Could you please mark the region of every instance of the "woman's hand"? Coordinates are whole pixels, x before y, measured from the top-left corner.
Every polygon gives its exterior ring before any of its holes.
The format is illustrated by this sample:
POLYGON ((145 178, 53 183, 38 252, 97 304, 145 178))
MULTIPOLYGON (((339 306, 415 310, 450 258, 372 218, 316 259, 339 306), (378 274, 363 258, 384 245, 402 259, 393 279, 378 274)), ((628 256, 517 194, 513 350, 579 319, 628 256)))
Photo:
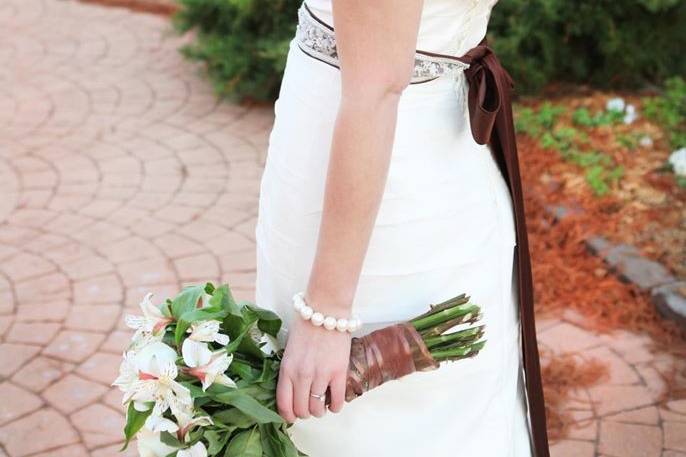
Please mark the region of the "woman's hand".
POLYGON ((296 316, 290 329, 283 359, 281 364, 277 390, 277 404, 280 415, 291 424, 297 418, 305 419, 311 416, 320 417, 326 413, 326 403, 310 395, 312 394, 324 397, 329 388, 331 401, 329 408, 332 412, 338 412, 342 409, 345 399, 346 379, 350 354, 351 336, 349 332, 330 331, 312 324, 296 316))

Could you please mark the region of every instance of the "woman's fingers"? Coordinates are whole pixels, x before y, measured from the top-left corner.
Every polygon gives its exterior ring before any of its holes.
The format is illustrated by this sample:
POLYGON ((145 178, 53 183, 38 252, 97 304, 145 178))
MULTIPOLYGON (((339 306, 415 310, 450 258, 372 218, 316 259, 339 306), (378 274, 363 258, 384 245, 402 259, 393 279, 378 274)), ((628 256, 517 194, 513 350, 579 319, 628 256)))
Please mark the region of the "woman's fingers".
POLYGON ((346 387, 347 373, 342 374, 338 374, 334 376, 330 383, 330 387, 331 397, 329 406, 329 410, 335 413, 341 412, 345 402, 345 395, 346 387))
POLYGON ((295 422, 296 418, 293 409, 293 385, 291 380, 287 374, 282 370, 280 374, 277 386, 277 406, 279 413, 287 422, 291 423, 295 422))
POLYGON ((329 378, 321 375, 317 376, 312 384, 311 389, 309 403, 309 410, 312 415, 316 417, 322 417, 326 412, 326 406, 325 402, 326 398, 326 392, 329 385, 329 378), (312 395, 317 395, 321 398, 317 398, 312 395))
POLYGON ((310 411, 309 404, 311 387, 313 379, 313 375, 308 372, 301 371, 298 376, 294 381, 293 392, 293 410, 297 418, 306 419, 310 417, 310 411))

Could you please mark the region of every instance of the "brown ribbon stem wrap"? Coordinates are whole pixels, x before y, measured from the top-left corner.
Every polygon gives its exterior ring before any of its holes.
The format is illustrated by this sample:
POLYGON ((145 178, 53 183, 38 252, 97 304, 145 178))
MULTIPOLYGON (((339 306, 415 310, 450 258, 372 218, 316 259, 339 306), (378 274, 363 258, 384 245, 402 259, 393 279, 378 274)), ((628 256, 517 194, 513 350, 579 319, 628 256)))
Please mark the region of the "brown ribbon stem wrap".
POLYGON ((351 345, 351 352, 346 389, 346 401, 350 401, 362 395, 366 392, 388 381, 395 380, 417 371, 426 371, 436 369, 439 365, 433 358, 419 334, 411 324, 403 323, 390 326, 373 332, 360 338, 353 338, 351 345))

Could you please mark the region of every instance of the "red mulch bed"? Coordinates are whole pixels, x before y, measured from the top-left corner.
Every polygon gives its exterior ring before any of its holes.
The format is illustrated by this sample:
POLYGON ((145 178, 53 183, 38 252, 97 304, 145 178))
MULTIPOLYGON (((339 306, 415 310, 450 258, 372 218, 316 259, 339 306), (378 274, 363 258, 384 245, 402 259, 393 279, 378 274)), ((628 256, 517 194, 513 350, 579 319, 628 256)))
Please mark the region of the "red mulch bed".
MULTIPOLYGON (((555 151, 543 149, 537 140, 524 135, 518 138, 535 285, 537 315, 560 315, 566 310, 573 310, 583 317, 585 328, 600 332, 622 329, 650 335, 655 343, 655 350, 669 352, 682 357, 686 357, 686 333, 672 322, 662 318, 650 302, 648 294, 618 279, 599 258, 589 253, 583 241, 591 235, 602 235, 615 242, 625 242, 634 245, 645 255, 662 262, 678 276, 683 277, 684 251, 676 246, 686 246, 686 231, 682 226, 686 210, 686 190, 677 187, 672 177, 657 171, 670 153, 658 128, 642 119, 629 126, 590 129, 589 138, 591 142, 625 167, 625 177, 610 193, 602 197, 594 196, 583 179, 583 171, 577 166, 567 162, 555 151), (650 149, 631 150, 612 142, 614 133, 631 130, 649 133, 655 142, 650 149), (556 222, 546 206, 557 205, 582 207, 583 211, 556 222)), ((567 356, 544 357, 543 375, 547 405, 549 434, 552 439, 563 438, 572 420, 565 413, 563 408, 570 392, 576 388, 587 387, 603 379, 606 368, 593 361, 582 362, 567 356)), ((552 101, 567 107, 568 114, 580 105, 602 110, 609 95, 596 93, 585 96, 571 96, 552 101)), ((685 374, 674 375, 668 381, 669 387, 664 399, 686 396, 685 374)), ((640 100, 626 95, 627 100, 640 106, 640 100)), ((540 105, 541 100, 523 102, 528 106, 540 105)))

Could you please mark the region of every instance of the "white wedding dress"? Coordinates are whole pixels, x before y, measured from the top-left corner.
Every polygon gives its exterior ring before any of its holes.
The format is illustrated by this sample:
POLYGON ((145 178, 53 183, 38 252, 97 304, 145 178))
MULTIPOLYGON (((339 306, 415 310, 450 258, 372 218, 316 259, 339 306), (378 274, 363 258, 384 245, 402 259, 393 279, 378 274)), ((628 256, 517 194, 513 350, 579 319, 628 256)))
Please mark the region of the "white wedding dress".
MULTIPOLYGON (((488 146, 476 144, 471 135, 466 104, 467 85, 463 72, 447 72, 434 80, 410 85, 401 96, 395 140, 387 184, 354 301, 354 312, 365 324, 359 334, 421 314, 428 306, 466 291, 484 310, 487 344, 478 357, 444 365, 435 371, 413 374, 397 381, 389 382, 346 405, 341 413, 296 422, 291 429, 296 446, 311 457, 524 457, 532 456, 522 375, 520 334, 513 260, 515 236, 511 196, 488 146)), ((291 302, 293 294, 305 289, 313 260, 322 210, 324 186, 334 123, 340 98, 340 70, 312 56, 297 36, 292 40, 280 95, 275 105, 275 119, 262 181, 257 229, 257 271, 256 302, 284 316, 286 326, 295 317, 291 302)), ((493 1, 425 0, 417 46, 420 51, 459 56, 478 44, 485 35, 493 1)), ((332 25, 331 0, 305 0, 312 14, 325 24, 332 25)))

